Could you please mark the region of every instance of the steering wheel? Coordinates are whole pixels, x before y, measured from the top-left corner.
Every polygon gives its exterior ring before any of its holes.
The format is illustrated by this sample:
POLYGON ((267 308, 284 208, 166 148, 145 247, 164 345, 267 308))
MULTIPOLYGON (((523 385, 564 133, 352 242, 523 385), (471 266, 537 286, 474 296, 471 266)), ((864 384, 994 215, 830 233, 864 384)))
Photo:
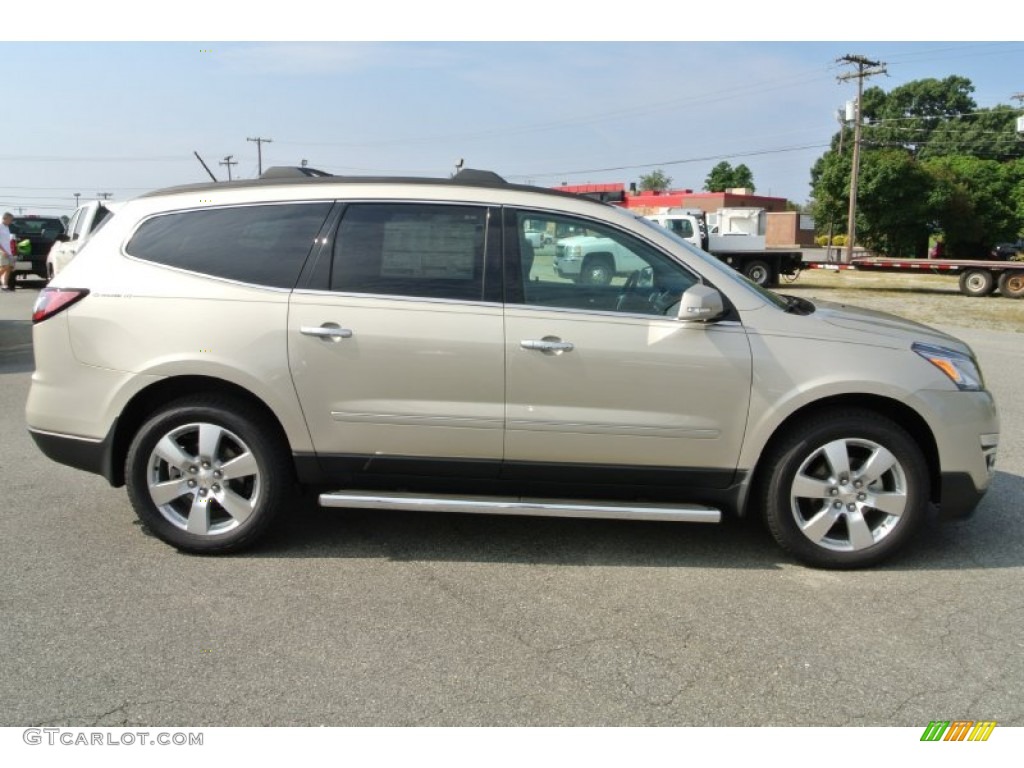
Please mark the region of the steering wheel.
POLYGON ((620 293, 615 307, 616 311, 622 311, 628 297, 634 293, 639 282, 640 274, 641 270, 634 270, 627 278, 620 293))
MULTIPOLYGON (((652 284, 644 289, 647 306, 651 313, 664 316, 679 300, 678 296, 673 295, 672 291, 652 284)), ((625 311, 626 304, 631 296, 639 296, 638 287, 645 270, 634 270, 627 278, 620 293, 615 307, 615 311, 625 311)))

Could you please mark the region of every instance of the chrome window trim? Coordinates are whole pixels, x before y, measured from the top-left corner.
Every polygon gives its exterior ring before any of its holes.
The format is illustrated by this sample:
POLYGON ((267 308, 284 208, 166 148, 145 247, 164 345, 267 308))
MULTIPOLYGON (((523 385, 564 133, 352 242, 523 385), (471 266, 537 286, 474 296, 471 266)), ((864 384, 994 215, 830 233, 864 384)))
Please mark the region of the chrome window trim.
POLYGON ((468 306, 491 307, 500 308, 504 306, 502 302, 489 302, 481 300, 463 300, 387 294, 378 294, 351 292, 344 292, 304 288, 292 290, 293 294, 300 295, 321 296, 335 298, 360 299, 425 303, 453 305, 468 306))

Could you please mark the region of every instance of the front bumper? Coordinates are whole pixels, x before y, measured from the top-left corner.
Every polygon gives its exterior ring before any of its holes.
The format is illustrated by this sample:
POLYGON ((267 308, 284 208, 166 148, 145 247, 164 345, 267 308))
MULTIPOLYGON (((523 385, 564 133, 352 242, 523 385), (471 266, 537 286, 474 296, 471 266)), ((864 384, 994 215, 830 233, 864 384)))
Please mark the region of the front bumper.
POLYGON ((938 451, 940 473, 937 503, 940 517, 946 520, 970 516, 986 492, 994 475, 999 439, 999 421, 994 400, 989 392, 983 390, 975 392, 943 391, 918 391, 916 398, 932 429, 938 451))

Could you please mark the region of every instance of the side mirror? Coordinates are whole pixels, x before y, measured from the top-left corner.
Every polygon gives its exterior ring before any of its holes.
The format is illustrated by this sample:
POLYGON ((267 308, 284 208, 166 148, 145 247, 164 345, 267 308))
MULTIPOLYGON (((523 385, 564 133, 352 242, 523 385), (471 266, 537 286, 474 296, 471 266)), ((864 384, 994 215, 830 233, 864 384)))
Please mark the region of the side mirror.
POLYGON ((724 314, 724 304, 720 293, 715 289, 703 284, 695 284, 685 291, 682 295, 679 307, 678 319, 687 322, 698 322, 714 320, 724 314))

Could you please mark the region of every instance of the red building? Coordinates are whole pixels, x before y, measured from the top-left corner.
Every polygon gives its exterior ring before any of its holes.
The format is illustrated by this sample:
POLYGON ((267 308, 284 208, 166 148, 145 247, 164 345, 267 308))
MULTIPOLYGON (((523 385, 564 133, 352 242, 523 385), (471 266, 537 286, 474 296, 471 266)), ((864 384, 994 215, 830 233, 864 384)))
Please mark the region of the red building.
POLYGON ((561 185, 555 189, 567 192, 592 196, 623 207, 645 213, 663 212, 669 208, 677 207, 699 209, 711 214, 721 208, 744 207, 757 207, 769 212, 781 212, 786 210, 787 200, 784 198, 756 195, 744 190, 731 190, 724 192, 695 192, 689 189, 669 190, 662 192, 634 192, 627 189, 625 184, 619 183, 604 184, 561 185))
POLYGON ((554 188, 561 191, 588 196, 632 210, 641 215, 666 212, 670 208, 698 209, 708 213, 714 213, 723 208, 741 208, 746 207, 763 209, 767 213, 764 233, 768 247, 810 247, 814 245, 814 223, 810 216, 787 210, 786 198, 757 195, 745 190, 730 190, 723 192, 696 192, 686 189, 657 192, 634 192, 621 183, 603 184, 562 185, 554 188))

